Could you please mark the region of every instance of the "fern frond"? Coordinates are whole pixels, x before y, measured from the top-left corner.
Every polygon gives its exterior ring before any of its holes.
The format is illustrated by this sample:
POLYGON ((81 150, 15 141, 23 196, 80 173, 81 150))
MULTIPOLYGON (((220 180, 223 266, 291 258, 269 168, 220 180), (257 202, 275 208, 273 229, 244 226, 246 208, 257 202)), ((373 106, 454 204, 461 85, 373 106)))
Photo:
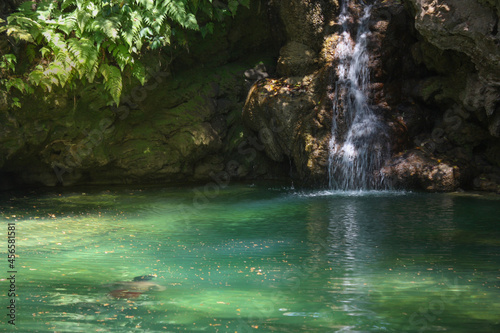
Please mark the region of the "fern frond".
POLYGON ((50 46, 55 50, 59 49, 63 50, 67 50, 67 48, 64 37, 59 33, 55 32, 51 30, 47 30, 43 32, 42 33, 42 34, 45 38, 50 46))
POLYGON ((234 15, 235 17, 239 4, 238 0, 229 0, 228 5, 228 7, 233 17, 234 15))
POLYGON ((35 41, 33 37, 29 32, 28 30, 20 28, 21 27, 12 26, 7 29, 7 35, 9 36, 13 36, 14 38, 28 42, 32 42, 31 43, 35 41))
POLYGON ((7 30, 7 27, 5 25, 6 21, 0 18, 0 33, 2 33, 7 30))
POLYGON ((63 11, 72 6, 76 6, 77 5, 75 0, 64 0, 66 1, 62 1, 61 6, 61 10, 63 11))
POLYGON ((35 85, 39 85, 44 75, 43 71, 41 70, 33 70, 28 76, 28 80, 34 84, 35 85))
POLYGON ((120 69, 114 66, 111 66, 106 64, 102 64, 99 70, 105 80, 104 84, 106 89, 110 94, 117 106, 119 103, 122 90, 122 77, 120 69))
POLYGON ((142 15, 137 11, 130 12, 128 20, 129 24, 126 26, 122 26, 121 36, 128 45, 129 51, 134 47, 134 40, 138 40, 137 39, 143 26, 142 18, 143 19, 142 15))
POLYGON ((90 14, 86 11, 81 11, 81 10, 77 12, 76 20, 77 18, 77 24, 81 34, 83 34, 84 33, 88 23, 91 19, 92 18, 90 14))
POLYGON ((67 64, 73 66, 69 53, 65 51, 67 50, 58 49, 55 51, 54 61, 64 63, 69 63, 67 64))
POLYGON ((72 38, 68 40, 68 49, 75 63, 80 65, 76 68, 80 75, 80 78, 84 76, 84 74, 92 71, 98 58, 98 51, 96 47, 92 41, 86 38, 76 39, 77 38, 72 38))
POLYGON ((239 3, 243 6, 247 8, 251 7, 250 6, 250 0, 239 0, 239 3))
POLYGON ((122 71, 123 71, 127 64, 129 64, 133 59, 126 46, 122 45, 117 45, 116 47, 112 47, 108 48, 108 49, 113 56, 122 71))
POLYGON ((41 80, 39 84, 45 91, 51 92, 52 90, 52 86, 58 84, 58 81, 56 77, 48 77, 44 75, 41 80))
POLYGON ((139 3, 144 6, 147 10, 151 10, 153 9, 155 5, 155 1, 153 0, 139 0, 139 3))
POLYGON ((64 64, 60 62, 53 62, 48 66, 44 72, 44 79, 48 80, 53 84, 59 84, 63 89, 65 85, 71 77, 71 72, 64 64))
POLYGON ((58 29, 59 29, 64 32, 68 35, 74 30, 77 28, 77 16, 75 12, 65 17, 60 17, 58 21, 58 29))
POLYGON ((131 64, 132 75, 137 79, 138 79, 142 86, 144 84, 146 80, 146 74, 145 67, 139 62, 133 62, 135 63, 131 64))
POLYGON ((187 29, 198 30, 199 28, 196 18, 192 13, 187 13, 183 0, 166 0, 161 4, 165 7, 166 13, 170 19, 171 19, 176 23, 187 29))
POLYGON ((91 31, 99 31, 103 32, 106 36, 113 40, 117 39, 119 37, 119 33, 118 31, 121 25, 118 19, 119 18, 111 18, 97 17, 92 23, 91 31))
POLYGON ((22 40, 29 42, 35 42, 40 35, 44 28, 41 24, 34 20, 28 17, 20 16, 19 14, 15 14, 8 17, 8 23, 9 21, 7 32, 8 35, 11 35, 16 38, 22 40))
POLYGON ((97 61, 95 61, 91 69, 90 67, 89 70, 86 74, 87 80, 91 83, 94 81, 95 77, 98 72, 99 66, 99 62, 97 61))
POLYGON ((46 58, 47 53, 48 54, 51 54, 51 50, 46 47, 42 47, 40 50, 40 55, 41 53, 42 58, 46 58))

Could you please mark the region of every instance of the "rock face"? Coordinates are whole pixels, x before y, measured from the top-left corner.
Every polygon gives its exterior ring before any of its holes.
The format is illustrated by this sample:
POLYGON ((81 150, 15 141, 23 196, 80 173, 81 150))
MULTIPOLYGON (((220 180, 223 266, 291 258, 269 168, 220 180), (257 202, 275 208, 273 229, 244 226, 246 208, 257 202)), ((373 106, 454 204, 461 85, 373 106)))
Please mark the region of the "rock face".
POLYGON ((416 188, 423 189, 427 191, 454 191, 460 186, 461 180, 460 172, 458 166, 453 166, 436 158, 422 150, 414 149, 398 155, 393 158, 393 163, 384 167, 381 171, 386 175, 390 175, 392 183, 391 186, 397 189, 416 188))
POLYGON ((498 29, 499 2, 484 0, 411 0, 415 13, 415 25, 417 29, 428 41, 442 50, 453 50, 466 54, 477 68, 479 76, 486 82, 500 83, 500 56, 499 49, 500 37, 498 29))
POLYGON ((54 91, 50 94, 40 93, 22 100, 22 108, 13 110, 0 105, 0 189, 21 185, 48 186, 81 184, 160 183, 187 181, 209 181, 232 178, 253 177, 270 172, 273 167, 260 160, 261 152, 248 146, 246 131, 241 120, 241 110, 251 84, 256 80, 268 75, 265 63, 274 63, 278 52, 269 33, 270 23, 267 11, 257 9, 264 5, 255 2, 249 10, 241 10, 239 15, 226 29, 193 44, 190 50, 180 54, 169 67, 155 67, 158 60, 151 57, 150 78, 144 87, 130 86, 124 89, 120 107, 110 107, 103 103, 90 86, 82 91, 74 92, 54 91))
POLYGON ((500 169, 498 154, 500 147, 500 103, 500 35, 498 29, 500 6, 499 1, 479 0, 441 0, 437 1, 411 0, 407 2, 414 15, 416 28, 423 40, 415 44, 412 49, 413 56, 418 63, 425 65, 430 72, 416 83, 416 87, 410 94, 421 107, 429 110, 428 114, 432 119, 427 133, 423 132, 413 138, 414 144, 443 159, 454 161, 454 165, 459 165, 465 176, 459 185, 466 188, 500 191, 498 176, 500 169))
MULTIPOLYGON (((287 5, 282 2, 279 8, 286 30, 288 40, 281 50, 277 69, 281 79, 266 79, 257 83, 251 91, 246 103, 243 115, 246 123, 254 132, 269 126, 269 120, 276 122, 279 131, 271 131, 270 138, 266 141, 265 150, 268 156, 276 162, 289 158, 296 168, 299 179, 309 184, 324 185, 328 182, 329 141, 331 137, 333 105, 335 97, 335 82, 338 76, 338 59, 335 52, 342 31, 338 18, 339 9, 336 1, 311 7, 308 1, 289 1, 287 5), (316 18, 313 24, 296 29, 294 25, 286 23, 294 21, 294 11, 289 8, 299 8, 305 11, 305 15, 316 18)), ((377 115, 385 120, 393 135, 394 141, 390 143, 397 151, 403 149, 408 141, 405 127, 395 115, 395 106, 403 100, 402 83, 405 78, 415 76, 415 65, 404 52, 416 39, 407 33, 411 29, 409 17, 401 4, 394 2, 385 2, 374 6, 370 26, 369 46, 370 56, 369 69, 371 73, 370 98, 377 115)), ((352 3, 349 9, 354 18, 347 23, 354 34, 357 26, 356 22, 362 14, 362 6, 352 3)))
MULTIPOLYGON (((339 76, 336 49, 342 29, 339 19, 340 0, 282 0, 253 2, 252 8, 225 32, 195 44, 171 66, 176 72, 152 68, 153 76, 145 87, 129 87, 120 106, 114 109, 99 104, 91 89, 76 95, 59 92, 23 101, 23 108, 19 110, 4 109, 0 99, 0 182, 4 188, 19 184, 55 184, 196 181, 226 181, 231 178, 243 178, 291 176, 309 185, 326 186, 328 182, 329 141, 331 137, 335 83, 339 76)), ((368 99, 374 112, 388 127, 392 156, 378 173, 396 188, 412 188, 430 191, 452 191, 461 188, 500 192, 500 38, 499 29, 500 3, 494 0, 388 0, 384 1, 351 1, 349 11, 354 15, 346 24, 354 34, 365 3, 372 3, 368 40, 370 83, 368 99)))
POLYGON ((325 118, 329 117, 326 109, 321 107, 320 103, 315 99, 319 94, 317 89, 323 90, 320 78, 315 74, 309 77, 291 78, 281 80, 273 79, 265 79, 258 82, 251 90, 244 107, 243 116, 246 125, 258 134, 268 157, 275 162, 292 161, 297 168, 299 179, 316 183, 324 182, 328 155, 328 150, 329 127, 323 125, 325 118))
MULTIPOLYGON (((372 9, 369 40, 371 84, 369 98, 375 113, 384 120, 391 130, 392 157, 381 171, 386 180, 398 188, 414 188, 432 191, 452 191, 461 188, 471 189, 498 190, 499 158, 500 66, 498 19, 500 3, 491 1, 446 0, 442 1, 410 0, 402 4, 398 1, 375 2, 372 9)), ((280 1, 279 9, 286 33, 286 41, 280 53, 278 68, 279 79, 267 79, 255 85, 244 108, 244 118, 249 127, 256 132, 269 127, 270 121, 275 122, 279 131, 271 131, 264 150, 273 161, 280 161, 289 158, 296 167, 299 178, 307 182, 325 183, 327 178, 328 145, 332 120, 332 103, 337 64, 335 48, 339 40, 338 5, 337 1, 320 1, 314 6, 308 1, 290 1, 280 1), (299 8, 309 18, 308 23, 293 25, 299 8)), ((347 23, 352 29, 361 15, 361 6, 350 2, 353 20, 347 23)))

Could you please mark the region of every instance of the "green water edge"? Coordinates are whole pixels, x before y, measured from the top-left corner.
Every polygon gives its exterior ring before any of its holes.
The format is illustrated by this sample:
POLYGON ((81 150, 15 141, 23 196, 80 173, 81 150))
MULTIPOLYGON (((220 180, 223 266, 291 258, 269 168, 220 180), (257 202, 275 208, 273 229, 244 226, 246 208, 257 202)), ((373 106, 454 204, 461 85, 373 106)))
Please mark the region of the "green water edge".
MULTIPOLYGON (((302 190, 278 183, 232 184, 227 187, 190 186, 127 188, 82 188, 2 194, 0 205, 3 223, 16 222, 16 326, 7 324, 9 280, 0 281, 3 313, 0 330, 25 332, 318 332, 495 332, 500 326, 500 200, 499 196, 472 193, 430 194, 403 192, 341 192, 302 190), (167 290, 147 292, 134 299, 115 299, 104 285, 118 281, 131 281, 134 276, 156 273, 156 282, 167 290)), ((1 238, 6 240, 7 226, 0 230, 1 238)), ((3 273, 9 270, 5 255, 3 273)))

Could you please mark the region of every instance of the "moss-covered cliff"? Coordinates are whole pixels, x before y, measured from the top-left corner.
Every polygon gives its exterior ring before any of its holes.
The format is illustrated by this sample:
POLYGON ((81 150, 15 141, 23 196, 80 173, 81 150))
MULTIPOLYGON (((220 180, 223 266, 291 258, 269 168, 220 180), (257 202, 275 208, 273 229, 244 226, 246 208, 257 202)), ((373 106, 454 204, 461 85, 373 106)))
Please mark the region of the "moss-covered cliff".
POLYGON ((244 154, 246 147, 246 134, 240 115, 249 88, 254 81, 267 75, 268 69, 272 69, 276 61, 278 47, 273 29, 272 17, 265 1, 255 1, 249 9, 241 8, 237 16, 216 27, 214 33, 203 38, 196 31, 190 34, 189 48, 177 50, 175 54, 147 53, 150 77, 144 86, 126 85, 119 107, 109 107, 94 86, 90 84, 75 92, 59 89, 47 94, 39 92, 31 96, 21 96, 21 108, 9 107, 7 103, 0 104, 0 188, 8 188, 18 185, 58 185, 113 183, 201 181, 215 178, 224 170, 231 170, 231 177, 253 177, 269 171, 265 161, 258 162, 258 155, 250 159, 244 154), (256 163, 261 167, 252 167, 256 163))

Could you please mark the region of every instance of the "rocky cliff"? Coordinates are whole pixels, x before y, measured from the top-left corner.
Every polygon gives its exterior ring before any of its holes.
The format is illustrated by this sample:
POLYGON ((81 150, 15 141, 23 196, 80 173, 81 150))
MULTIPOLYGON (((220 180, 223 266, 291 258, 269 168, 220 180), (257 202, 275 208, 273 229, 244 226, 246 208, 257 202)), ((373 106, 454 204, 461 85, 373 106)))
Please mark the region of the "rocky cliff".
POLYGON ((248 134, 241 121, 241 110, 252 83, 268 74, 266 67, 272 69, 278 49, 274 46, 280 32, 273 33, 272 16, 268 11, 265 2, 255 1, 249 10, 242 9, 237 17, 226 22, 205 38, 192 34, 190 47, 177 52, 172 60, 171 54, 147 54, 149 79, 144 86, 126 86, 119 107, 109 107, 90 85, 78 91, 56 90, 49 94, 41 92, 21 98, 22 108, 8 108, 4 100, 0 100, 0 188, 12 188, 20 185, 47 186, 85 184, 159 183, 214 180, 227 182, 228 178, 256 177, 273 169, 252 145, 253 136, 248 134))
MULTIPOLYGON (((371 85, 370 99, 375 112, 391 130, 391 143, 393 156, 379 172, 391 186, 398 188, 414 188, 432 191, 452 191, 460 188, 499 191, 500 146, 498 128, 499 110, 498 69, 500 50, 498 42, 498 1, 443 1, 373 1, 369 38, 371 85)), ((327 178, 328 142, 331 136, 333 85, 338 76, 335 49, 340 38, 337 1, 295 1, 291 0, 279 6, 287 37, 286 45, 281 49, 278 64, 279 79, 266 79, 253 88, 245 106, 244 117, 247 125, 255 131, 265 126, 276 129, 267 136, 265 149, 271 160, 280 161, 287 157, 293 161, 302 180, 323 184, 327 178), (302 12, 307 21, 298 27, 294 24, 297 12, 302 12)), ((351 1, 349 6, 353 16, 350 29, 355 29, 355 21, 359 20, 362 2, 351 1)))
POLYGON ((412 150, 396 157, 391 168, 398 179, 408 179, 407 174, 414 172, 419 175, 408 178, 418 179, 424 188, 433 188, 447 190, 459 187, 493 191, 499 191, 500 159, 500 37, 498 30, 500 2, 492 0, 442 0, 438 1, 418 0, 406 1, 408 9, 415 21, 416 34, 418 41, 409 48, 416 63, 425 66, 428 72, 425 76, 413 82, 413 87, 409 87, 407 94, 412 99, 414 111, 428 119, 426 129, 412 137, 412 142, 420 151, 412 150), (442 175, 449 175, 441 186, 437 187, 431 183, 442 175), (425 157, 434 168, 425 163, 409 163, 407 158, 420 160, 425 157), (414 169, 406 167, 410 164, 414 164, 414 169))
MULTIPOLYGON (((24 100, 21 110, 0 109, 0 177, 4 187, 20 184, 53 184, 206 181, 226 182, 230 179, 291 176, 307 184, 326 186, 328 178, 329 141, 331 137, 335 81, 338 76, 338 57, 334 54, 341 30, 338 17, 340 9, 338 0, 283 0, 279 1, 257 1, 224 31, 198 43, 169 66, 150 66, 152 77, 144 87, 128 87, 119 108, 101 106, 90 88, 75 95, 61 92, 24 100)), ((370 103, 376 115, 388 126, 392 156, 378 173, 394 187, 442 191, 465 189, 500 191, 500 53, 498 24, 500 2, 492 0, 418 0, 354 1, 349 4, 353 16, 349 26, 354 30, 365 2, 373 5, 369 26, 368 46, 370 51, 370 103)))

